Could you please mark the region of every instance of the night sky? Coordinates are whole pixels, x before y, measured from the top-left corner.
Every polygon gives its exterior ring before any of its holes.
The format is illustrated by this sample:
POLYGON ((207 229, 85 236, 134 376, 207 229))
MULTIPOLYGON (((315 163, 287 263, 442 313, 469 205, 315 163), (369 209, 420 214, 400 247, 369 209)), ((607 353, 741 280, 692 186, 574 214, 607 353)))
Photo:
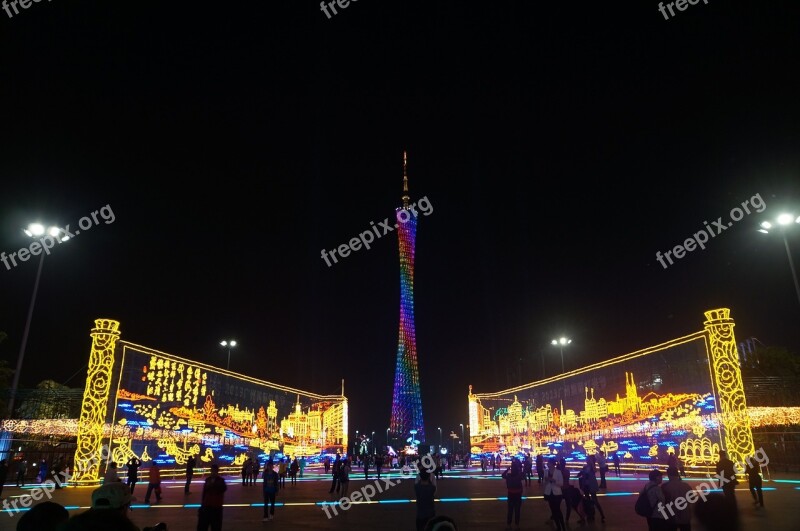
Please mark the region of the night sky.
MULTIPOLYGON (((219 340, 236 338, 230 369, 320 394, 339 393, 342 378, 350 404, 350 430, 383 432, 389 424, 399 311, 399 269, 396 231, 328 267, 320 256, 391 216, 402 201, 402 152, 407 149, 411 200, 427 197, 433 211, 418 220, 415 279, 416 327, 424 413, 429 437, 467 423, 467 385, 486 393, 542 377, 542 355, 547 376, 560 371, 560 356, 549 340, 566 333, 574 342, 564 351, 567 370, 700 330, 708 308, 731 307, 737 336, 800 351, 800 308, 781 236, 756 233, 757 224, 786 210, 800 216, 800 43, 798 2, 699 2, 665 21, 655 2, 353 2, 329 20, 313 0, 226 3, 57 1, 36 3, 11 19, 0 10, 0 251, 10 254, 31 242, 20 229, 37 220, 76 228, 79 219, 108 204, 115 217, 56 247, 45 260, 21 378, 23 388, 47 378, 83 388, 94 318, 119 319, 123 339, 224 368, 226 357, 219 340), (748 215, 665 269, 655 258, 758 195, 766 209, 748 215)), ((9 270, 0 263, 0 329, 10 336, 0 344, 0 357, 15 367, 37 270, 38 256, 9 270)), ((788 236, 795 262, 800 266, 800 225, 788 236)))

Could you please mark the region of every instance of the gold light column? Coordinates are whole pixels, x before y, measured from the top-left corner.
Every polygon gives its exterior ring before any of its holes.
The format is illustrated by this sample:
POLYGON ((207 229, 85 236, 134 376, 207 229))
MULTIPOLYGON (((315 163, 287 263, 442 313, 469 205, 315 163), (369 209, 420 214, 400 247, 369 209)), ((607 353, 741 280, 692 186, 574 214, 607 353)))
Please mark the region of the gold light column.
POLYGON ((720 421, 720 430, 721 440, 729 458, 735 463, 741 463, 755 452, 749 416, 747 412, 746 402, 737 350, 737 346, 733 329, 735 324, 730 317, 730 310, 726 308, 705 311, 706 320, 703 325, 708 337, 712 377, 717 397, 717 410, 720 421))
POLYGON ((103 431, 106 421, 108 403, 114 359, 114 351, 120 335, 118 321, 107 319, 95 319, 95 328, 91 330, 92 344, 87 378, 78 427, 77 444, 74 460, 74 472, 71 479, 74 483, 87 485, 99 482, 99 474, 100 464, 104 457, 102 453, 102 443, 103 431))

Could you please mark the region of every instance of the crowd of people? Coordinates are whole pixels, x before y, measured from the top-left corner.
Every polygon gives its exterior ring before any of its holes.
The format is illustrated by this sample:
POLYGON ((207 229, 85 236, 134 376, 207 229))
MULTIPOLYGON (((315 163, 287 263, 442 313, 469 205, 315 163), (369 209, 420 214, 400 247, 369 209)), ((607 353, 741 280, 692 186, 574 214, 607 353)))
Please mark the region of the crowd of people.
MULTIPOLYGON (((606 478, 611 463, 619 476, 619 461, 615 456, 609 459, 599 451, 588 457, 578 470, 561 455, 544 455, 516 457, 493 455, 481 456, 481 470, 502 470, 500 475, 505 484, 507 529, 519 529, 522 519, 523 498, 532 499, 540 493, 546 504, 540 508, 548 513, 547 522, 558 531, 565 531, 574 512, 579 524, 606 521, 606 513, 596 495, 607 489, 606 478), (572 484, 571 471, 578 485, 572 484)), ((723 450, 715 469, 719 478, 729 478, 720 485, 723 494, 707 493, 701 503, 683 504, 675 501, 690 498, 695 489, 685 481, 678 463, 674 459, 667 460, 666 475, 658 468, 651 470, 633 511, 644 517, 649 531, 691 531, 693 514, 707 531, 720 530, 735 531, 738 524, 738 509, 735 496, 736 476, 735 466, 723 450), (640 502, 646 509, 640 511, 640 502)), ((60 504, 50 501, 37 504, 19 519, 17 530, 22 531, 81 531, 97 529, 118 529, 126 531, 140 531, 129 519, 130 507, 143 464, 133 456, 125 465, 125 479, 121 478, 117 462, 107 463, 102 486, 92 492, 90 509, 72 516, 60 504)), ((405 456, 402 462, 417 472, 414 484, 417 531, 458 529, 451 517, 435 514, 437 485, 448 465, 441 455, 405 456)), ((262 468, 258 459, 246 459, 241 469, 243 487, 254 485, 260 476, 264 501, 263 522, 274 520, 277 494, 286 487, 285 476, 289 476, 293 485, 306 467, 306 458, 267 458, 262 468)), ((326 458, 321 461, 326 474, 331 474, 330 492, 337 498, 348 496, 350 479, 354 462, 363 466, 366 480, 371 466, 379 478, 384 465, 393 468, 392 457, 379 454, 372 456, 350 456, 337 453, 334 459, 326 458)), ((198 512, 197 531, 218 531, 222 529, 224 501, 229 482, 219 474, 219 464, 212 464, 203 485, 198 512)), ((143 503, 160 502, 162 498, 160 464, 153 461, 146 466, 147 485, 143 503)), ((750 460, 744 470, 756 508, 764 508, 760 467, 750 460)), ((189 494, 196 463, 192 456, 186 464, 185 494, 189 494)), ((0 489, 9 471, 6 461, 0 461, 0 489)), ((620 517, 627 520, 632 517, 627 514, 620 517)))

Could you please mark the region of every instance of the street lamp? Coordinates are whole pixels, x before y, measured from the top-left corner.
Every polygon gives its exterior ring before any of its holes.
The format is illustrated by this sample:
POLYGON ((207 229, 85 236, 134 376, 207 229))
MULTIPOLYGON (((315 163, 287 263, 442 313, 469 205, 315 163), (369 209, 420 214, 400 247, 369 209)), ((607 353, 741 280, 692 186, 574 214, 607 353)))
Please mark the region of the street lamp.
MULTIPOLYGON (((49 249, 45 253, 40 243, 38 253, 33 252, 33 244, 31 244, 30 250, 30 254, 41 254, 31 300, 29 307, 18 358, 17 365, 14 375, 8 407, 8 418, 13 417, 15 399, 18 387, 21 370, 23 363, 30 326, 45 256, 49 253, 49 249)), ((29 237, 43 240, 47 237, 54 238, 60 243, 70 239, 68 233, 59 227, 53 226, 46 228, 41 223, 32 223, 23 232, 29 237)))
POLYGON ((562 375, 565 371, 564 367, 563 348, 572 342, 572 340, 565 337, 561 337, 560 339, 553 339, 550 344, 554 345, 559 346, 560 350, 562 369, 562 375))
POLYGON ((462 452, 463 450, 464 430, 464 424, 462 423, 460 423, 461 431, 462 435, 460 444, 462 452))
POLYGON ((230 358, 231 348, 236 347, 238 343, 234 340, 224 340, 220 342, 221 347, 227 348, 228 355, 227 362, 227 370, 229 370, 230 366, 230 358))
POLYGON ((377 454, 377 450, 375 442, 375 433, 376 432, 372 431, 372 437, 373 453, 374 455, 377 454))
POLYGON ((386 445, 387 447, 390 446, 389 438, 389 434, 390 428, 387 428, 386 431, 386 445))
POLYGON ((442 430, 440 426, 439 428, 437 428, 439 432, 440 437, 439 438, 439 445, 441 448, 442 442, 442 430))
MULTIPOLYGON (((795 214, 783 213, 776 218, 776 222, 779 227, 785 245, 787 256, 795 287, 799 303, 800 301, 800 285, 795 271, 793 262, 788 241, 786 236, 786 232, 790 226, 797 226, 800 222, 800 216, 795 217, 795 214)), ((773 229, 774 224, 768 221, 765 221, 760 224, 762 228, 758 231, 769 235, 769 229, 773 229)))

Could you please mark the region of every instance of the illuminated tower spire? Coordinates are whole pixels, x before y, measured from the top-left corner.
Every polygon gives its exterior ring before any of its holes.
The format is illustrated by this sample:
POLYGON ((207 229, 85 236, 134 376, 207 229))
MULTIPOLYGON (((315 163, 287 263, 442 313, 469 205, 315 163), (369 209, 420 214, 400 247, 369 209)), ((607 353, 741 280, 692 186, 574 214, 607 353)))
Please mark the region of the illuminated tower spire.
POLYGON ((390 431, 402 440, 406 439, 412 430, 416 430, 415 438, 421 441, 425 441, 417 357, 414 317, 414 266, 417 217, 409 209, 408 179, 407 172, 407 155, 404 150, 403 159, 403 207, 396 209, 400 265, 400 314, 399 333, 390 427, 390 431))

